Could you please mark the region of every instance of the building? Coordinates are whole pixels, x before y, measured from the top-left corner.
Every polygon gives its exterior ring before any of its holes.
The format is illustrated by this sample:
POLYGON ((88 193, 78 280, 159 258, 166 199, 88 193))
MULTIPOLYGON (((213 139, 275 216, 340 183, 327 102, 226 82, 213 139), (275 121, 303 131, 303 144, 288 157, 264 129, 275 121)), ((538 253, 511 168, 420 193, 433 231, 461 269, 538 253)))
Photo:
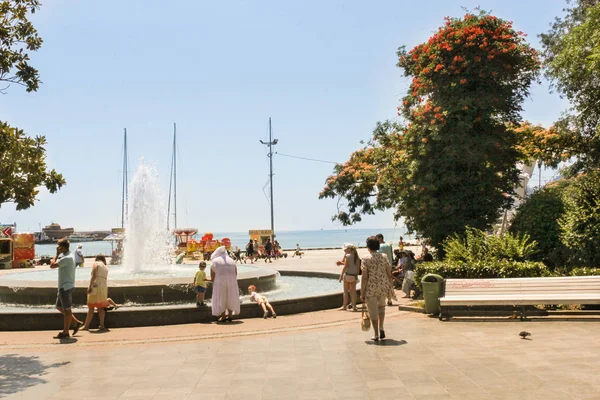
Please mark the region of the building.
POLYGON ((70 236, 74 233, 74 228, 61 228, 60 224, 53 223, 42 229, 43 234, 49 238, 55 240, 70 236))

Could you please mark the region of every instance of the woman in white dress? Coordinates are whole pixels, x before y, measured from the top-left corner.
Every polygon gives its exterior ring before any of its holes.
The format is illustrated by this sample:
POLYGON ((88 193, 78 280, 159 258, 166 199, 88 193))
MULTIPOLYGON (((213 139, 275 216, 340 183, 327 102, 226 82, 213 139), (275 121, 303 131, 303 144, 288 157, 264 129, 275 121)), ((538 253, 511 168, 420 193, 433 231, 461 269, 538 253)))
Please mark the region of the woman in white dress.
POLYGON ((231 321, 231 316, 236 315, 240 313, 240 308, 239 289, 237 281, 237 267, 234 261, 228 256, 225 246, 221 246, 215 250, 211 256, 211 276, 213 284, 213 289, 211 302, 212 304, 212 314, 218 317, 219 322, 227 322, 231 321))

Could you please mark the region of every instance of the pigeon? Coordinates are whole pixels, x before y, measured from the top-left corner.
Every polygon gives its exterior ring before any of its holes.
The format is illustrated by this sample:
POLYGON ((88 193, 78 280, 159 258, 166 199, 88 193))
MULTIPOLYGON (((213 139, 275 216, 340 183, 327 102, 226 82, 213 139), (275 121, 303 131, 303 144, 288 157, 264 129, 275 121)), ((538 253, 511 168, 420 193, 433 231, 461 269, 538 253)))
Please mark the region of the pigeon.
POLYGON ((523 339, 525 339, 529 336, 531 336, 531 333, 526 331, 523 331, 519 333, 519 336, 523 339))

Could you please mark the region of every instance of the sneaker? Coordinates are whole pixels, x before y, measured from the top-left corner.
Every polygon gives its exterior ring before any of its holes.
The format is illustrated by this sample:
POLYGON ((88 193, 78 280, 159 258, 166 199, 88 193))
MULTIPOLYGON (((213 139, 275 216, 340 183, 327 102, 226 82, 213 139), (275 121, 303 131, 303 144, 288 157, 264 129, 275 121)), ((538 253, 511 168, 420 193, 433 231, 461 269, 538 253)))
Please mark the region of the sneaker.
POLYGON ((385 339, 385 332, 384 330, 380 330, 380 334, 379 338, 381 339, 385 339))
POLYGON ((273 318, 277 318, 277 316, 275 312, 273 312, 272 315, 273 318))
POLYGON ((56 339, 61 339, 70 338, 70 334, 61 332, 59 333, 52 338, 56 339))
POLYGON ((266 310, 263 315, 263 318, 266 319, 268 318, 268 313, 266 310))

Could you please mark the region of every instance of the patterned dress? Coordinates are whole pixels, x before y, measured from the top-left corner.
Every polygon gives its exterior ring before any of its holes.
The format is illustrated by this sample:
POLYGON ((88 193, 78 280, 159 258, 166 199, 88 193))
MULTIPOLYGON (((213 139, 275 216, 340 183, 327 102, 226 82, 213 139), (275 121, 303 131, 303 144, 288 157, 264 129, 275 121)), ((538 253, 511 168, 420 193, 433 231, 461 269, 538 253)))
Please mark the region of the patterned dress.
POLYGON ((374 252, 368 252, 370 253, 362 258, 362 270, 367 272, 368 278, 367 286, 365 289, 365 297, 377 297, 383 295, 389 298, 397 299, 388 275, 389 268, 390 268, 388 259, 385 254, 374 252))

